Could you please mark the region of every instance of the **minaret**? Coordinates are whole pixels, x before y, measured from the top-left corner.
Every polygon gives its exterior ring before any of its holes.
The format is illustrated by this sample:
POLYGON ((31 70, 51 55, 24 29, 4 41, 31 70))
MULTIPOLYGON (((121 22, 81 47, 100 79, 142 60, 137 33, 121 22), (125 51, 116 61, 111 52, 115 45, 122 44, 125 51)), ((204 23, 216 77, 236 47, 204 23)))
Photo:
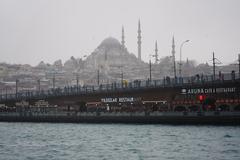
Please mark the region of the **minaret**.
POLYGON ((176 79, 176 68, 175 55, 175 42, 174 37, 173 35, 172 42, 172 55, 173 61, 173 65, 174 69, 173 67, 174 71, 174 76, 176 79))
POLYGON ((137 42, 138 46, 138 59, 141 60, 141 32, 140 19, 138 22, 138 38, 137 36, 138 40, 137 42))
POLYGON ((124 50, 125 46, 125 42, 124 38, 125 40, 124 31, 124 27, 122 25, 122 38, 121 36, 122 39, 121 44, 124 50))
POLYGON ((158 51, 157 40, 155 43, 155 64, 157 64, 158 60, 158 51))

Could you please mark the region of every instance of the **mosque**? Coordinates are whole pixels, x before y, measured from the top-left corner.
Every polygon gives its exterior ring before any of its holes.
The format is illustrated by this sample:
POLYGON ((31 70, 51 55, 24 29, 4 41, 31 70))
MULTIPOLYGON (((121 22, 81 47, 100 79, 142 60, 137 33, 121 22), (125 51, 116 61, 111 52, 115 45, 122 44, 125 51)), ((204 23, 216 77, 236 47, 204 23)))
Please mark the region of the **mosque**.
POLYGON ((138 52, 137 58, 133 53, 129 53, 125 45, 125 41, 124 28, 122 27, 121 43, 116 39, 112 37, 109 37, 102 41, 100 45, 87 57, 85 61, 84 68, 82 71, 82 77, 84 77, 84 73, 88 73, 88 75, 93 75, 85 81, 85 84, 103 84, 107 83, 120 82, 123 80, 129 81, 139 79, 147 79, 149 70, 148 64, 142 61, 141 56, 141 26, 139 20, 138 25, 138 34, 137 38, 138 52))
MULTIPOLYGON (((53 66, 55 71, 52 77, 56 77, 56 73, 63 72, 65 78, 61 80, 59 78, 57 81, 60 86, 73 85, 95 85, 117 83, 135 81, 133 80, 161 79, 165 76, 173 76, 173 59, 175 62, 175 42, 173 37, 172 44, 172 55, 159 59, 158 52, 158 46, 156 40, 155 45, 154 54, 151 55, 152 62, 147 63, 142 60, 142 45, 141 24, 139 19, 137 29, 137 43, 137 53, 136 55, 128 51, 128 50, 125 44, 125 38, 124 27, 122 27, 121 42, 115 38, 111 37, 104 39, 96 49, 88 56, 84 60, 81 58, 76 58, 72 57, 64 63, 64 66, 60 61, 56 61, 53 66)), ((41 65, 37 67, 41 67, 41 65)))

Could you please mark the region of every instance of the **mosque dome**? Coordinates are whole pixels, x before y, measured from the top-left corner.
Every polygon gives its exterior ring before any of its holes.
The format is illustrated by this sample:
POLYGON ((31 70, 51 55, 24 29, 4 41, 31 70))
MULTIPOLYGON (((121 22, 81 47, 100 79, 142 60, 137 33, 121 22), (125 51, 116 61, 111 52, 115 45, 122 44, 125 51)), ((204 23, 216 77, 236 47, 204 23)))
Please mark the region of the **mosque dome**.
POLYGON ((99 46, 101 49, 101 47, 110 48, 120 48, 121 46, 120 42, 116 39, 112 37, 110 37, 105 39, 104 39, 99 46))

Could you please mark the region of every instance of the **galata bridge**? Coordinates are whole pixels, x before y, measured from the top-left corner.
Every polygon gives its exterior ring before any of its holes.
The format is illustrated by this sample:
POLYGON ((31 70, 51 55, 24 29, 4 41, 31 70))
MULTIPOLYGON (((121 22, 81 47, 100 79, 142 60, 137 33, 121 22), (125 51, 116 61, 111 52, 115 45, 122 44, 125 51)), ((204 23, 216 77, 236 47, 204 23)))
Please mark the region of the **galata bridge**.
POLYGON ((70 86, 62 88, 54 88, 49 90, 27 91, 17 91, 13 94, 0 94, 0 109, 6 111, 16 110, 20 107, 30 107, 35 108, 39 107, 46 108, 64 108, 67 110, 73 110, 77 111, 84 110, 93 110, 97 108, 108 110, 116 111, 120 108, 125 110, 132 109, 132 110, 140 108, 149 109, 159 111, 198 111, 202 110, 209 111, 207 110, 230 111, 240 111, 240 78, 230 76, 225 76, 225 79, 218 79, 211 76, 206 79, 199 77, 193 79, 192 77, 178 78, 172 78, 168 77, 158 80, 135 80, 131 82, 124 82, 107 84, 103 84, 95 86, 70 86))

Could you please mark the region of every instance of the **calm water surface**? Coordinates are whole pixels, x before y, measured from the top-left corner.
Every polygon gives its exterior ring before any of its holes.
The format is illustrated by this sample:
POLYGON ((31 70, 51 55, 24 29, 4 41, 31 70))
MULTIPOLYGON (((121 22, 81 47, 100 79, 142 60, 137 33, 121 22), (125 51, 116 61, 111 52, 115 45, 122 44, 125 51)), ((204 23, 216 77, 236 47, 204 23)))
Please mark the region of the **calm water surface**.
POLYGON ((205 160, 209 159, 224 160, 240 160, 240 127, 212 126, 185 126, 151 125, 136 125, 108 124, 104 125, 100 124, 65 124, 43 123, 0 123, 0 160, 47 160, 71 160, 76 159, 97 160, 128 159, 133 160, 137 159, 141 160, 150 159, 148 160, 171 159, 192 159, 196 160, 200 159, 205 160))

